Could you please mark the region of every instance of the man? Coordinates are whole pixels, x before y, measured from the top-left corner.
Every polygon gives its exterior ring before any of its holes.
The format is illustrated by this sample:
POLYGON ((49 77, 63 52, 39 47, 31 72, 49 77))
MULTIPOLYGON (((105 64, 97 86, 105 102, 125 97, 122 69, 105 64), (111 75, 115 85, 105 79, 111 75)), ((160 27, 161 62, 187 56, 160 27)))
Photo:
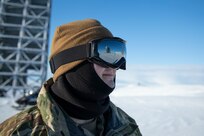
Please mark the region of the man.
POLYGON ((51 70, 53 73, 53 78, 49 79, 43 86, 39 94, 37 101, 37 105, 12 117, 4 122, 0 126, 0 135, 4 136, 17 135, 39 135, 43 136, 47 135, 52 136, 101 136, 105 135, 110 136, 121 136, 126 135, 137 136, 141 136, 139 129, 134 120, 123 111, 112 103, 109 98, 109 94, 114 90, 116 73, 117 69, 125 69, 125 65, 126 61, 125 57, 126 53, 126 49, 124 39, 114 37, 108 29, 101 25, 99 21, 91 19, 77 21, 63 25, 57 28, 54 36, 51 49, 50 62, 51 70))

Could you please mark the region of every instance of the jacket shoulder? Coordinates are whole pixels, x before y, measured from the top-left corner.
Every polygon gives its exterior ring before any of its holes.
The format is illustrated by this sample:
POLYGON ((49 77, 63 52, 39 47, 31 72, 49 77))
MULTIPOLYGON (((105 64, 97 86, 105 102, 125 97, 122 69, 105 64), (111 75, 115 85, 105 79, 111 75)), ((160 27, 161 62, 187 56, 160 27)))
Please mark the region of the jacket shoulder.
POLYGON ((117 119, 116 120, 118 119, 123 125, 124 126, 123 129, 119 129, 118 132, 119 133, 123 135, 136 136, 142 136, 142 135, 136 122, 136 121, 125 112, 120 108, 116 106, 112 103, 111 102, 110 106, 113 112, 117 119))
POLYGON ((37 107, 38 106, 33 106, 35 107, 32 107, 19 113, 8 119, 1 124, 0 125, 0 135, 5 136, 16 135, 14 134, 22 136, 24 135, 28 135, 32 134, 33 135, 45 135, 46 133, 46 131, 45 126, 41 117, 40 112, 37 107))
POLYGON ((116 106, 112 103, 111 102, 110 106, 112 110, 120 121, 124 122, 122 123, 129 122, 135 124, 136 124, 135 120, 131 117, 124 111, 120 108, 116 106))

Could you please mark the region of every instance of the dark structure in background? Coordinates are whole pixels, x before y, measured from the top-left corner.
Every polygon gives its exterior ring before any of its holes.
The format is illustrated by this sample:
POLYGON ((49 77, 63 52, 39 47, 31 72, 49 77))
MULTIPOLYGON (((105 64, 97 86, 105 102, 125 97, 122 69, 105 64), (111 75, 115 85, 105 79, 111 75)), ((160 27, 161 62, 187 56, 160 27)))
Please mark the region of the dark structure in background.
POLYGON ((3 92, 8 91, 12 91, 14 95, 17 92, 22 92, 22 94, 26 94, 30 91, 36 92, 44 81, 45 81, 47 72, 48 45, 49 26, 51 9, 51 0, 0 0, 0 91, 3 92))

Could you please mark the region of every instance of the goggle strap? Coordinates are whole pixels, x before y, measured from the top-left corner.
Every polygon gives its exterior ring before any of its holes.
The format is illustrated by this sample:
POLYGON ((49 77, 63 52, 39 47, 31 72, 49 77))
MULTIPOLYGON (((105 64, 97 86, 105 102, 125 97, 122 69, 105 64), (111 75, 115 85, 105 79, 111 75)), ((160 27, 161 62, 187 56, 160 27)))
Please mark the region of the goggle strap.
POLYGON ((90 54, 89 56, 90 48, 90 44, 84 44, 86 45, 81 45, 71 48, 65 50, 52 57, 49 62, 50 64, 52 74, 53 73, 62 65, 75 61, 84 59, 89 58, 90 54))

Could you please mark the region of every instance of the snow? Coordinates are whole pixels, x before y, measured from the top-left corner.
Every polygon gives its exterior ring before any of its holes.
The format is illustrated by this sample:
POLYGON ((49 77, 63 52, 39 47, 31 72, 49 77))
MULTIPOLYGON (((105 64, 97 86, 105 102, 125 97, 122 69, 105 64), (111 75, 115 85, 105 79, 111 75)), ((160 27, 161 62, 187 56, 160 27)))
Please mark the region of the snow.
MULTIPOLYGON (((191 93, 183 93, 182 95, 180 91, 178 95, 175 93, 161 93, 161 96, 157 91, 156 94, 146 92, 146 94, 142 92, 138 91, 138 97, 136 92, 132 96, 128 94, 129 95, 122 96, 121 94, 117 94, 112 96, 112 101, 124 110, 136 120, 139 126, 141 131, 144 136, 151 136, 149 135, 158 136, 202 136, 204 131, 204 105, 203 107, 204 99, 204 88, 198 92, 198 90, 195 94, 191 93)), ((161 88, 157 90, 170 91, 168 88, 161 88)), ((127 92, 125 93, 129 93, 127 89, 122 90, 127 92)), ((183 87, 184 90, 188 87, 183 87)), ((192 91, 193 93, 193 87, 191 87, 192 91)), ((180 86, 179 89, 183 89, 180 86)), ((145 88, 141 88, 142 91, 145 88)))
MULTIPOLYGON (((200 65, 184 66, 144 66, 138 65, 136 66, 129 66, 129 70, 128 68, 127 71, 118 71, 117 78, 117 86, 113 93, 110 96, 112 100, 117 106, 121 108, 134 118, 139 126, 141 131, 144 136, 203 136, 204 132, 204 73, 204 66, 200 65)), ((0 98, 0 122, 20 111, 16 110, 11 107, 12 103, 12 98, 0 98)))

